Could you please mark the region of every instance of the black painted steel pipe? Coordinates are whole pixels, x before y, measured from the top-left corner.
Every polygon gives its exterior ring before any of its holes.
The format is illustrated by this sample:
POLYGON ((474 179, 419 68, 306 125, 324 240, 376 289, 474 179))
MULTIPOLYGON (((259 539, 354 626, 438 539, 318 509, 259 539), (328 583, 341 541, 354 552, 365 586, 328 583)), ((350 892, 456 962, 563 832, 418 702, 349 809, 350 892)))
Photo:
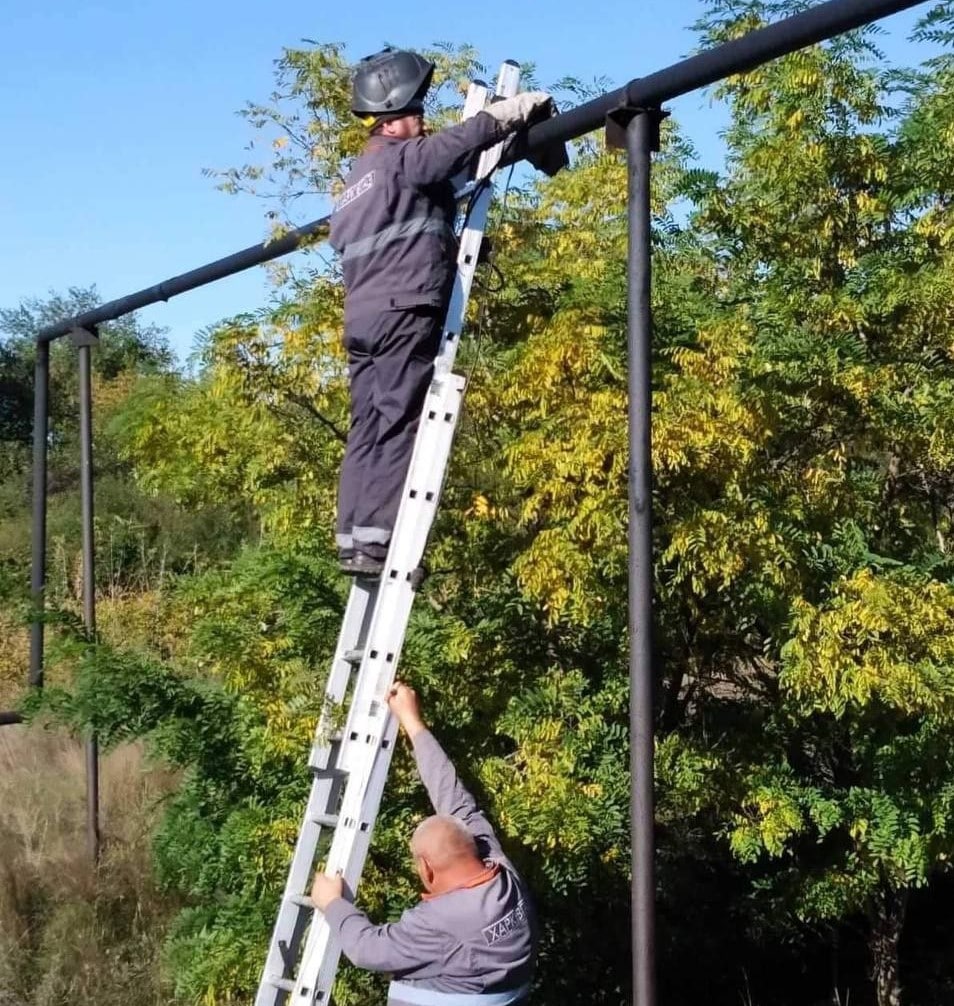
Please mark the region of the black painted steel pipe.
MULTIPOLYGON (((648 218, 649 154, 645 154, 645 172, 640 167, 646 146, 642 131, 651 115, 640 115, 627 129, 627 146, 630 156, 630 364, 631 511, 630 608, 634 795, 632 811, 633 836, 634 992, 638 1006, 651 1006, 654 994, 652 889, 652 830, 651 523, 649 487, 649 267, 648 218)), ((531 128, 521 153, 536 152, 602 127, 609 112, 619 108, 654 109, 669 100, 794 51, 916 5, 924 0, 829 0, 823 4, 639 79, 531 128)), ((42 612, 45 579, 48 343, 78 328, 92 331, 96 325, 287 254, 327 229, 327 216, 297 229, 270 243, 258 244, 44 329, 38 333, 35 403, 32 591, 37 612, 42 612)), ((89 480, 89 539, 84 515, 84 616, 89 602, 88 630, 95 633, 92 533, 91 440, 82 466, 89 480)), ((43 624, 39 617, 32 626, 30 684, 42 685, 43 624)), ((86 370, 86 405, 89 409, 89 345, 80 348, 81 370, 86 370)), ((89 819, 91 844, 98 853, 98 817, 89 819)), ((97 761, 94 737, 86 754, 91 771, 97 761)), ((92 771, 89 798, 98 800, 98 776, 92 771)))
POLYGON ((39 343, 49 342, 66 335, 78 328, 91 329, 104 322, 112 320, 154 303, 167 301, 172 297, 283 256, 297 249, 309 239, 318 236, 326 230, 329 217, 324 217, 294 229, 274 241, 250 246, 240 251, 154 285, 105 304, 81 315, 58 322, 41 330, 36 336, 39 343))
POLYGON ((86 337, 78 347, 80 467, 80 483, 82 526, 82 608, 84 625, 88 639, 94 640, 96 631, 95 594, 95 561, 92 426, 91 348, 96 338, 85 333, 77 334, 86 337))
MULTIPOLYGON (((96 341, 96 336, 82 329, 72 333, 78 344, 80 444, 80 480, 82 523, 82 600, 83 618, 87 639, 92 642, 96 638, 94 505, 93 488, 91 354, 91 347, 96 341)), ((100 853, 99 799, 99 768, 98 743, 95 733, 91 733, 86 742, 87 818, 87 838, 90 855, 94 862, 98 862, 100 853)))
POLYGON ((630 718, 632 921, 633 1006, 655 1006, 654 762, 652 632, 653 565, 651 491, 651 220, 650 197, 651 154, 656 145, 658 118, 653 110, 634 115, 626 130, 628 165, 628 342, 629 526, 629 626, 630 718))
POLYGON ((34 613, 31 628, 29 677, 29 686, 42 687, 44 678, 43 659, 44 632, 43 615, 45 604, 46 558, 47 478, 48 440, 49 343, 37 343, 36 350, 34 389, 33 466, 31 592, 34 613))
MULTIPOLYGON (((662 103, 733 74, 744 72, 769 60, 916 5, 925 0, 830 0, 823 4, 702 53, 612 91, 529 129, 527 143, 521 146, 521 156, 575 138, 602 127, 606 114, 619 107, 657 107, 662 103)), ((38 341, 47 342, 60 338, 76 327, 89 328, 292 252, 327 229, 328 216, 295 229, 273 242, 253 245, 236 253, 108 303, 82 315, 46 327, 37 334, 38 341)))
POLYGON ((732 75, 745 72, 769 61, 887 16, 916 6, 925 0, 829 0, 827 2, 689 58, 645 77, 634 79, 624 86, 532 127, 528 133, 526 151, 540 150, 550 144, 565 142, 602 127, 607 114, 617 108, 657 108, 663 103, 732 75))

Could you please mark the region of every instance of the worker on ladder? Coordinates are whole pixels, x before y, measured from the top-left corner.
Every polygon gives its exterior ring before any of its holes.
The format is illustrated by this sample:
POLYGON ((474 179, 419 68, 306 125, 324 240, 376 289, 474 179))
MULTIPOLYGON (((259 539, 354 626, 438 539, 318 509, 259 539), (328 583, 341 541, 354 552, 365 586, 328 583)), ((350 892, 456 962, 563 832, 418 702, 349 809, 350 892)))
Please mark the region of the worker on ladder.
POLYGON ((460 781, 454 767, 422 719, 415 691, 396 683, 388 703, 412 745, 419 773, 436 812, 417 827, 411 841, 411 853, 425 892, 420 903, 405 912, 396 923, 375 925, 346 899, 341 876, 330 877, 318 871, 310 894, 316 907, 323 912, 346 957, 359 967, 392 973, 387 1006, 506 1006, 523 1002, 529 991, 537 945, 533 909, 524 883, 504 853, 490 823, 460 781))
POLYGON ((387 49, 360 61, 353 78, 352 110, 370 129, 368 144, 353 164, 331 215, 330 243, 341 255, 345 289, 344 341, 348 356, 351 402, 350 425, 339 484, 336 538, 342 572, 353 575, 380 574, 388 549, 423 403, 431 379, 456 270, 455 197, 451 179, 469 165, 476 154, 521 129, 551 103, 544 92, 529 92, 498 101, 464 122, 427 137, 423 122, 423 103, 436 67, 413 52, 387 49))

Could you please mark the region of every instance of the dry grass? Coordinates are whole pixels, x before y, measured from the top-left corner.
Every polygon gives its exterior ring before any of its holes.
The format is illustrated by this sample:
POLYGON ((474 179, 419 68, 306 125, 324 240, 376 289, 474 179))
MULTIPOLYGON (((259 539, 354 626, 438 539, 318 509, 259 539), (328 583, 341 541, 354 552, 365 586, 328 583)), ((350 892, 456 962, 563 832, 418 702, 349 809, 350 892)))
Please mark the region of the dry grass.
POLYGON ((159 949, 166 921, 173 907, 158 894, 151 879, 149 839, 164 796, 172 790, 175 781, 169 773, 145 766, 140 746, 128 745, 102 759, 101 784, 103 855, 98 869, 92 865, 86 846, 85 762, 83 744, 60 733, 37 726, 0 728, 0 1006, 143 1006, 171 1002, 159 979, 159 949))
POLYGON ((0 611, 0 710, 7 710, 15 708, 16 700, 25 688, 29 658, 29 633, 27 628, 8 612, 0 611))

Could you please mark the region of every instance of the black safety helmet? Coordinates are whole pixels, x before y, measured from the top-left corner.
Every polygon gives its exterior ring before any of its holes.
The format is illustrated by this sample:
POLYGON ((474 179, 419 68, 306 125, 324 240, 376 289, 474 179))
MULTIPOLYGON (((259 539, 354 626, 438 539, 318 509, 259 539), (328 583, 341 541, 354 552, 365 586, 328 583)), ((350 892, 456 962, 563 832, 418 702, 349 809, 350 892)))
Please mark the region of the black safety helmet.
POLYGON ((423 98, 430 85, 435 65, 412 52, 387 48, 380 52, 362 59, 358 64, 353 76, 352 109, 354 114, 369 124, 382 118, 397 117, 398 113, 410 115, 423 113, 423 98))

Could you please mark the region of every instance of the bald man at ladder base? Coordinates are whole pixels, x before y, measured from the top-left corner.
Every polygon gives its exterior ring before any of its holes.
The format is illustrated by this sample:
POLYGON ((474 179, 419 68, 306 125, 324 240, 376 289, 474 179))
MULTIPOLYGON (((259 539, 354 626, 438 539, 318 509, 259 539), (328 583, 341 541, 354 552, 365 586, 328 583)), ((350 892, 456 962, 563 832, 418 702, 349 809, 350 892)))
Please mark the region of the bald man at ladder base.
POLYGON ((518 131, 552 104, 548 94, 533 91, 495 102, 466 121, 427 137, 423 122, 424 101, 435 66, 415 53, 386 49, 359 62, 353 78, 352 110, 371 131, 366 148, 355 160, 331 215, 329 242, 341 255, 345 289, 344 341, 348 356, 351 402, 350 424, 339 485, 336 537, 341 571, 351 575, 379 575, 383 568, 423 404, 431 379, 456 270, 457 243, 453 227, 456 209, 452 179, 483 151, 518 131))
POLYGON ((411 838, 411 854, 425 892, 420 903, 405 912, 397 922, 376 926, 344 897, 342 878, 316 874, 310 895, 323 914, 347 958, 360 968, 392 973, 387 1006, 507 1006, 524 1002, 529 992, 537 946, 536 922, 528 891, 510 860, 506 857, 490 823, 460 781, 453 765, 423 721, 414 690, 396 683, 388 703, 412 745, 416 764, 436 814, 423 820, 411 838))

